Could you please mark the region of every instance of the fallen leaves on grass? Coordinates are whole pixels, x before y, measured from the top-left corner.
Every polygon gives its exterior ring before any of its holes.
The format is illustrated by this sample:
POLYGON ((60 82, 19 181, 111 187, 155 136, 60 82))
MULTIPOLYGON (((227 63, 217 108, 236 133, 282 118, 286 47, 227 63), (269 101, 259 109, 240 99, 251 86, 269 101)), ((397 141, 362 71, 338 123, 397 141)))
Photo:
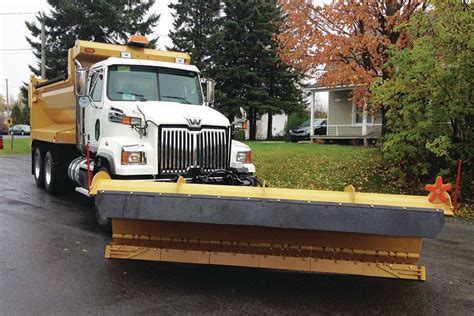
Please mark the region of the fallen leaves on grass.
MULTIPOLYGON (((365 149, 358 146, 307 144, 247 142, 251 148, 253 161, 256 166, 258 177, 271 187, 319 190, 335 190, 340 191, 351 183, 358 192, 391 193, 398 194, 407 192, 402 190, 397 181, 390 176, 388 170, 384 169, 380 156, 376 148, 365 149)), ((458 210, 457 215, 474 219, 474 205, 467 204, 458 210)), ((410 193, 425 194, 423 187, 413 189, 410 193)))
POLYGON ((383 192, 390 192, 390 186, 380 185, 383 180, 380 164, 375 149, 366 149, 354 146, 328 145, 317 145, 309 144, 305 145, 289 144, 279 144, 253 142, 249 144, 253 151, 252 156, 257 169, 257 176, 267 182, 271 187, 329 190, 343 190, 346 185, 351 184, 359 191, 372 192, 381 192, 381 186, 383 192))

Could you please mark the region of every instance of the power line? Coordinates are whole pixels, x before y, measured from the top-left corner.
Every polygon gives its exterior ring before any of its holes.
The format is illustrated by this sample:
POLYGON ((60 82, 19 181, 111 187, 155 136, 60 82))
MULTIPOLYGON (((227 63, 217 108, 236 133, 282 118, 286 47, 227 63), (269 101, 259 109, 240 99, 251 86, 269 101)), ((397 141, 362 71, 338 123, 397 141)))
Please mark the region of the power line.
POLYGON ((0 13, 0 15, 29 15, 36 14, 39 12, 10 12, 6 13, 0 13))
POLYGON ((162 37, 169 37, 169 35, 168 34, 158 33, 149 33, 149 35, 156 35, 162 37))
POLYGON ((4 49, 0 49, 0 51, 32 51, 35 49, 31 48, 8 48, 4 49))
POLYGON ((26 54, 30 54, 34 52, 32 51, 22 51, 18 52, 12 51, 3 51, 5 52, 0 51, 0 54, 5 55, 11 55, 26 54))

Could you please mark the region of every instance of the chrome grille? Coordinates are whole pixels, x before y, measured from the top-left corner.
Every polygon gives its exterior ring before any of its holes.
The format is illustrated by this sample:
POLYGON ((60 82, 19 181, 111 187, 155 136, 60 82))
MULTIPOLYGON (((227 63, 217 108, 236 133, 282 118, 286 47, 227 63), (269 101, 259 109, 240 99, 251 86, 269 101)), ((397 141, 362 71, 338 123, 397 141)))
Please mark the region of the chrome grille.
POLYGON ((171 128, 160 128, 159 143, 159 164, 160 174, 183 174, 187 172, 189 168, 201 168, 203 172, 208 173, 215 170, 228 169, 230 150, 230 134, 228 129, 204 128, 198 131, 194 131, 184 127, 175 127, 171 128))

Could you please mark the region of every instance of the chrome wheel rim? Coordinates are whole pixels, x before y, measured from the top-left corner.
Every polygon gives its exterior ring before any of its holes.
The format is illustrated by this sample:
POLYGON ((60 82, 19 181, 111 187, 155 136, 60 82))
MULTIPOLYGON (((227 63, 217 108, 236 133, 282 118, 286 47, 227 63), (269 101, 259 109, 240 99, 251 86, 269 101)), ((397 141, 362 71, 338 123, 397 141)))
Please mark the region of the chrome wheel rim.
POLYGON ((45 164, 45 171, 44 169, 45 175, 45 180, 48 185, 51 183, 51 170, 52 164, 50 159, 46 159, 45 164))
POLYGON ((41 164, 40 155, 37 151, 35 154, 35 176, 38 180, 40 178, 41 168, 41 164))

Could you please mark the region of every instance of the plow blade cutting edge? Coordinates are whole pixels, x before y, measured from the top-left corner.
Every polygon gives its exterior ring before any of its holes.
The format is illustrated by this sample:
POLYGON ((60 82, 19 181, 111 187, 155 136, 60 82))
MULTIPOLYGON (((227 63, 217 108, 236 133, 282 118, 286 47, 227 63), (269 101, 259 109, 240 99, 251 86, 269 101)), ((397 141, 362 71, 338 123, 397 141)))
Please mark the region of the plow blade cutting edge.
POLYGON ((106 173, 98 173, 93 180, 90 193, 94 197, 99 216, 112 218, 113 242, 106 247, 106 258, 112 258, 223 265, 360 275, 419 280, 426 280, 425 267, 418 265, 423 238, 436 238, 444 224, 444 215, 450 211, 449 205, 431 204, 426 197, 360 193, 355 193, 351 185, 343 192, 187 184, 182 178, 176 183, 167 183, 140 181, 111 180, 106 173))

